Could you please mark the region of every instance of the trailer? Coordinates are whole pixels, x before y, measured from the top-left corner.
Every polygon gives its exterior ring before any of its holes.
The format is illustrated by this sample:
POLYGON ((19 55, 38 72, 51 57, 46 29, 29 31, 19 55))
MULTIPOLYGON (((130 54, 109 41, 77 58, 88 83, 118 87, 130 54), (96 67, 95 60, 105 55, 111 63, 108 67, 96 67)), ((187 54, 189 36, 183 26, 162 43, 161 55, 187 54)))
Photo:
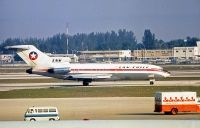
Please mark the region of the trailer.
POLYGON ((179 112, 200 112, 200 101, 198 100, 196 92, 156 92, 155 95, 155 108, 154 112, 164 112, 166 114, 170 114, 175 115, 179 112))

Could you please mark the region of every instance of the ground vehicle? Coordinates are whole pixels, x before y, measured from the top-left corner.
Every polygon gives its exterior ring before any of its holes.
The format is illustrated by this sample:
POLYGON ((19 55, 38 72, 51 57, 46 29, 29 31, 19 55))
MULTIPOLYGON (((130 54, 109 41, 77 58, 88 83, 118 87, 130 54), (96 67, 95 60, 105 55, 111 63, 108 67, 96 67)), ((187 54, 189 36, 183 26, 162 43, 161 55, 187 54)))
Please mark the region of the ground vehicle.
POLYGON ((198 102, 198 99, 196 95, 196 92, 156 92, 155 97, 155 108, 154 112, 164 112, 166 114, 170 114, 174 115, 178 113, 179 112, 200 112, 200 102, 198 102))
POLYGON ((24 116, 24 120, 27 121, 33 121, 48 120, 52 121, 56 120, 59 120, 60 118, 59 119, 58 109, 55 107, 33 107, 35 106, 28 108, 24 116))

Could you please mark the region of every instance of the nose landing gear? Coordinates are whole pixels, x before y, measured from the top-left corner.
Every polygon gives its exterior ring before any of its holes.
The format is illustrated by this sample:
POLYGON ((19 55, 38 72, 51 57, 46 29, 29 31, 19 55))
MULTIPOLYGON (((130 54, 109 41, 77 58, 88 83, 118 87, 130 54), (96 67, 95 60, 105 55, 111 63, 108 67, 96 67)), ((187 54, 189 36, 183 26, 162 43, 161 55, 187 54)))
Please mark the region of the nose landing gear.
POLYGON ((154 85, 155 81, 155 78, 153 74, 148 76, 150 84, 150 85, 154 85))

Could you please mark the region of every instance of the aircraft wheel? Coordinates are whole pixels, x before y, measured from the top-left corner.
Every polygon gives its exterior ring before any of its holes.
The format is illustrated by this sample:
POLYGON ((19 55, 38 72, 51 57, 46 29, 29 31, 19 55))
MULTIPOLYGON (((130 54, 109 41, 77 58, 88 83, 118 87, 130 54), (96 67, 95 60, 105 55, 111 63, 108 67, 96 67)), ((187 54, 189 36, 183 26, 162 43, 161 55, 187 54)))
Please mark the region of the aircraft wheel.
POLYGON ((150 81, 150 85, 154 85, 154 81, 150 81))
POLYGON ((88 86, 89 84, 89 82, 85 81, 83 81, 83 86, 88 86))

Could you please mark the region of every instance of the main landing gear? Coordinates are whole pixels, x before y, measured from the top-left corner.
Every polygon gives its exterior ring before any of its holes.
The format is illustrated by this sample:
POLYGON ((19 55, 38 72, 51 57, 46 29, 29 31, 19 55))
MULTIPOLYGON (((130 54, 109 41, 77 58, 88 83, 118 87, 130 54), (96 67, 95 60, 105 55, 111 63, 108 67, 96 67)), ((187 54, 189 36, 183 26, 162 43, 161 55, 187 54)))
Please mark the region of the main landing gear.
POLYGON ((93 82, 90 80, 84 80, 83 82, 83 86, 89 86, 89 83, 93 82))

